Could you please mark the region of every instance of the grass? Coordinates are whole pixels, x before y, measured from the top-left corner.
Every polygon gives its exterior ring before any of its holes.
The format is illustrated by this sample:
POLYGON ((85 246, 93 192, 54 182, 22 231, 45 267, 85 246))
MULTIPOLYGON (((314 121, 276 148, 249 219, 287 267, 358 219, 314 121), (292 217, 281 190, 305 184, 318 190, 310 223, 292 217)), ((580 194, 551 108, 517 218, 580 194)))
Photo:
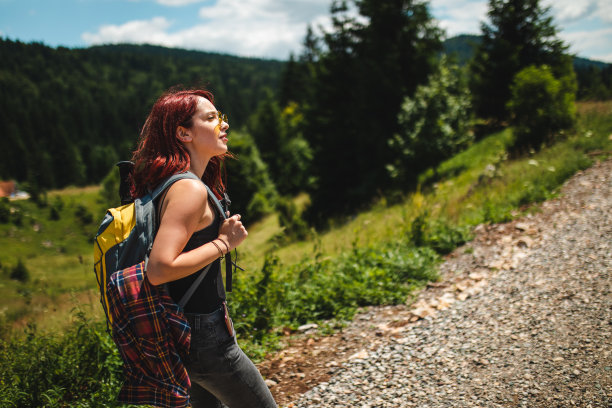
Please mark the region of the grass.
POLYGON ((0 322, 16 322, 17 326, 22 327, 28 322, 34 322, 42 328, 52 329, 62 327, 66 316, 75 305, 71 297, 88 302, 96 285, 91 266, 92 252, 92 238, 96 230, 99 214, 103 214, 103 209, 98 200, 99 187, 84 187, 49 192, 43 202, 38 204, 28 200, 4 202, 11 214, 9 223, 0 223, 0 322), (20 280, 10 279, 11 272, 20 261, 27 270, 28 279, 20 280), (52 216, 54 210, 60 217, 52 216))
MULTIPOLYGON (((326 256, 333 257, 353 247, 355 243, 365 246, 375 243, 395 241, 421 212, 426 211, 432 219, 442 218, 456 225, 472 226, 485 222, 504 222, 517 215, 519 210, 527 204, 541 201, 553 196, 562 182, 576 172, 591 165, 593 160, 592 152, 600 152, 599 159, 610 155, 612 126, 612 102, 582 103, 578 105, 580 115, 576 130, 550 147, 518 159, 511 159, 506 151, 513 141, 512 130, 508 129, 488 136, 439 166, 422 174, 420 178, 421 190, 408 194, 403 203, 387 206, 383 198, 368 211, 359 214, 350 221, 317 237, 326 256)), ((280 230, 276 216, 271 215, 251 227, 249 236, 241 253, 241 262, 249 270, 260 269, 264 261, 261 253, 273 251, 286 265, 299 262, 313 253, 315 240, 294 243, 276 249, 267 240, 280 230)))

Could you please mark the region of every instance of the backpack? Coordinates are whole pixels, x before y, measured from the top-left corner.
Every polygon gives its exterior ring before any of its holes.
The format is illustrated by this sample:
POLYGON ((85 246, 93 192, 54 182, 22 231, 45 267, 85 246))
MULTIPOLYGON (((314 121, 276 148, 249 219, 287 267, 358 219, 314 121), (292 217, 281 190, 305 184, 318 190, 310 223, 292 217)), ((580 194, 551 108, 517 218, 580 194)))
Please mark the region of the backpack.
MULTIPOLYGON (((133 164, 129 162, 121 162, 117 164, 120 169, 120 194, 122 205, 118 207, 108 209, 95 236, 94 243, 94 270, 100 292, 100 300, 107 319, 107 325, 112 324, 112 316, 109 312, 109 302, 107 292, 107 287, 113 273, 144 262, 145 269, 157 229, 156 199, 175 182, 182 179, 191 179, 200 180, 196 175, 190 172, 175 174, 164 181, 153 191, 132 201, 126 188, 126 181, 133 168, 133 164)), ((227 218, 219 200, 206 185, 209 197, 222 217, 227 218)), ((228 277, 227 288, 231 292, 231 277, 228 277)), ((195 291, 196 287, 192 287, 188 291, 189 296, 195 291)), ((181 300, 181 307, 188 301, 188 297, 181 300)), ((194 286, 200 283, 201 279, 194 281, 194 286)), ((207 272, 202 272, 201 277, 207 272)), ((231 261, 226 263, 231 265, 231 261)))

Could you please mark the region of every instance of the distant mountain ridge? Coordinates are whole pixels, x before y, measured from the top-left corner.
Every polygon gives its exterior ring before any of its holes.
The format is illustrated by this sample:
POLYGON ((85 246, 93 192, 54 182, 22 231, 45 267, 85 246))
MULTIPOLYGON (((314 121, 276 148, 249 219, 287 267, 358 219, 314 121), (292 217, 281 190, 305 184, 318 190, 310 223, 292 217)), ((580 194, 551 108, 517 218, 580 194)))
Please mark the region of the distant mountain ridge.
MULTIPOLYGON (((470 34, 463 34, 449 38, 443 41, 443 45, 444 53, 448 55, 454 55, 460 65, 465 65, 473 56, 477 47, 481 42, 482 36, 470 34)), ((602 69, 612 65, 608 63, 582 57, 574 56, 574 67, 578 69, 583 69, 593 67, 602 69)))

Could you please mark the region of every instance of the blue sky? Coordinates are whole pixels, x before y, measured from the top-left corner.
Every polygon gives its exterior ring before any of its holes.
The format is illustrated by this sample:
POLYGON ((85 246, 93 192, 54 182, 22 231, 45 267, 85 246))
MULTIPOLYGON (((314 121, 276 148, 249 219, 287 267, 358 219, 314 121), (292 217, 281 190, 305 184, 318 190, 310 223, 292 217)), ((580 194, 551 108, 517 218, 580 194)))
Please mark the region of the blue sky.
MULTIPOLYGON (((25 42, 38 41, 51 46, 86 47, 90 45, 125 42, 157 44, 172 47, 213 51, 245 56, 286 59, 291 52, 298 54, 308 23, 315 27, 329 27, 329 0, 0 0, 0 36, 25 42)), ((551 13, 559 30, 559 36, 570 45, 570 51, 580 56, 612 63, 612 0, 543 0, 543 4, 552 6, 551 13)), ((488 2, 484 0, 430 0, 430 10, 448 36, 466 33, 478 34, 481 21, 485 20, 488 2)))

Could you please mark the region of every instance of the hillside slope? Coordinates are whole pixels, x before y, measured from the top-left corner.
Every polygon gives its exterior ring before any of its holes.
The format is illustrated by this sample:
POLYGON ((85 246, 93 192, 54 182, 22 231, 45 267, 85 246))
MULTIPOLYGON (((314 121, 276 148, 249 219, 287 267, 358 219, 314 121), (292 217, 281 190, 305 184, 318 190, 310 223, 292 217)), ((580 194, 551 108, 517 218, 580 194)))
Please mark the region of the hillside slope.
POLYGON ((289 407, 351 407, 364 405, 380 407, 515 406, 545 407, 554 406, 606 407, 612 399, 612 377, 608 374, 612 365, 611 339, 612 299, 611 295, 612 249, 609 239, 612 235, 612 159, 608 160, 572 177, 564 186, 559 198, 542 203, 537 213, 507 223, 478 227, 473 241, 450 254, 441 266, 442 280, 430 285, 412 304, 364 309, 344 331, 328 337, 320 337, 313 331, 303 334, 288 348, 259 365, 279 403, 289 407))

